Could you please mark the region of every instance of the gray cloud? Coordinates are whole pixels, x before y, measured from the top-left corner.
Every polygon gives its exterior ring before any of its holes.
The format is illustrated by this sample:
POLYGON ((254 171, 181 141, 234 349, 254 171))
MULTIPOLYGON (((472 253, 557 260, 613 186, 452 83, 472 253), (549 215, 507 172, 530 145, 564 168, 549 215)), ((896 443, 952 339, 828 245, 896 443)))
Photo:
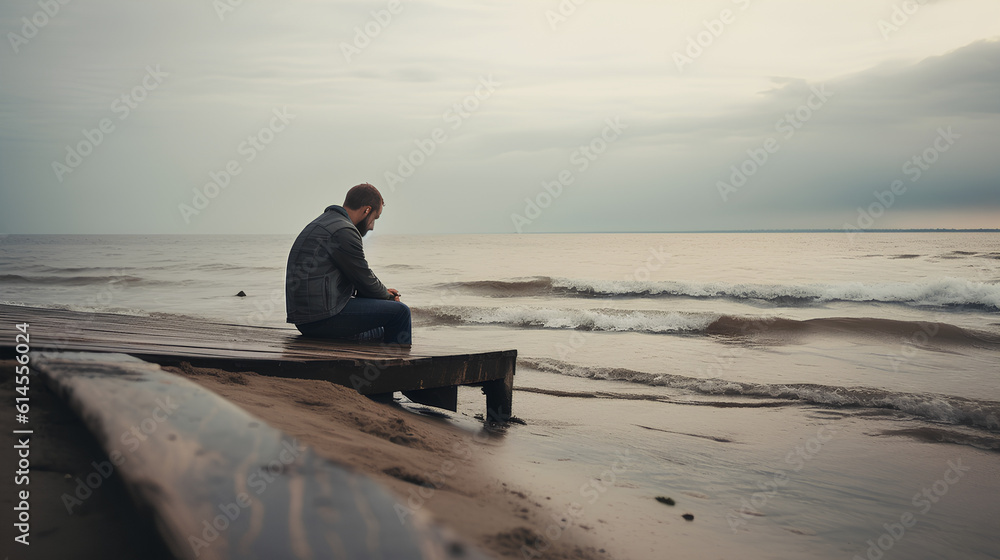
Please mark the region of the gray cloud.
MULTIPOLYGON (((902 164, 934 141, 937 128, 952 126, 962 139, 914 184, 892 212, 998 208, 996 182, 1000 172, 995 146, 1000 105, 1000 42, 968 39, 964 47, 917 61, 884 61, 867 70, 820 81, 779 75, 754 96, 741 96, 745 77, 709 74, 711 60, 698 60, 703 75, 675 75, 669 55, 679 38, 629 28, 653 17, 623 6, 629 15, 602 27, 600 6, 583 11, 553 34, 545 22, 544 7, 525 1, 486 6, 445 1, 411 2, 349 64, 341 50, 386 2, 245 3, 221 20, 207 2, 125 3, 96 0, 85 6, 71 2, 16 54, 7 44, 0 51, 0 219, 2 232, 294 232, 326 204, 340 201, 347 187, 367 179, 383 187, 391 205, 381 231, 513 231, 510 217, 564 169, 576 179, 527 231, 723 229, 777 227, 838 227, 902 173, 902 164), (780 150, 725 203, 715 185, 771 135, 780 140, 780 150), (177 209, 232 159, 243 171, 188 224, 177 209), (116 128, 60 183, 50 166, 106 118, 116 128), (627 132, 583 172, 572 159, 574 151, 599 135, 608 117, 626 122, 627 132), (836 95, 788 139, 774 125, 810 98, 812 88, 823 84, 836 95), (386 176, 437 128, 448 136, 410 177, 390 190, 386 176), (297 116, 250 162, 238 150, 248 138, 268 126, 273 110, 284 107, 297 116), (141 85, 147 66, 159 66, 170 75, 123 119, 112 108, 115 99, 141 85), (453 107, 473 95, 482 77, 491 75, 502 85, 458 122, 453 107)), ((0 7, 0 32, 16 32, 37 5, 11 2, 0 7)), ((727 44, 711 56, 738 56, 738 45, 727 44)), ((652 2, 643 9, 669 9, 652 2)))

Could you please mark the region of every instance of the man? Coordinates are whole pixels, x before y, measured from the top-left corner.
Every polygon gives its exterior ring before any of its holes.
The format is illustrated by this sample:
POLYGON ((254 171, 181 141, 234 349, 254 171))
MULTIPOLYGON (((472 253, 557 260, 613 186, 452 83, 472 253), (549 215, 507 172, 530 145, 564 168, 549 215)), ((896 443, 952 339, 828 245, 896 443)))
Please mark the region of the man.
POLYGON ((409 307, 401 302, 399 291, 387 289, 371 270, 364 256, 362 237, 372 230, 384 207, 384 201, 375 186, 365 183, 349 189, 343 206, 332 205, 302 230, 291 248, 286 269, 286 302, 287 322, 294 323, 303 335, 329 338, 364 339, 381 331, 380 339, 389 344, 409 345, 411 341, 411 317, 409 307))

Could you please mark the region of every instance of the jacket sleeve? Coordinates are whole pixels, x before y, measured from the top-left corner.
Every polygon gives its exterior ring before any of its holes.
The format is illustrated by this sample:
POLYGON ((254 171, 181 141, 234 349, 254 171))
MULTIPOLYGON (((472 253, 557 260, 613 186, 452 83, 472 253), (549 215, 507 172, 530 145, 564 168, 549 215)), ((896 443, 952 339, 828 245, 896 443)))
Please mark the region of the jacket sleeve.
POLYGON ((330 257, 333 262, 342 273, 355 287, 359 296, 378 299, 394 299, 386 288, 369 267, 365 257, 361 238, 356 229, 348 228, 338 229, 334 234, 335 248, 331 253, 330 257))

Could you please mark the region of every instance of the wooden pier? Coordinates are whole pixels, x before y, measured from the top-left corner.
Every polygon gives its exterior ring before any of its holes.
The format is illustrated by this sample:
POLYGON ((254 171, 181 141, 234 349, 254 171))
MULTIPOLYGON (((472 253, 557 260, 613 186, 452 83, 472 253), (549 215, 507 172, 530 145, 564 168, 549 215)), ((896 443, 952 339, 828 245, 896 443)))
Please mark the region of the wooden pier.
MULTIPOLYGON (((160 365, 190 365, 287 377, 325 380, 354 388, 367 395, 400 391, 418 402, 455 410, 458 385, 480 386, 486 394, 488 420, 510 420, 516 350, 458 353, 417 345, 409 348, 332 342, 302 337, 293 329, 240 326, 172 315, 134 316, 0 305, 0 320, 11 326, 28 323, 30 368, 72 410, 107 455, 109 467, 129 491, 139 516, 151 519, 169 557, 188 560, 257 559, 343 559, 485 560, 484 553, 430 523, 424 514, 399 517, 399 500, 374 480, 348 466, 327 459, 220 396, 183 377, 164 371, 160 365)), ((13 335, 0 342, 0 358, 9 359, 21 353, 13 335)))
MULTIPOLYGON (((486 396, 486 418, 495 421, 507 421, 512 415, 512 393, 517 351, 506 350, 469 353, 423 345, 418 341, 411 347, 341 342, 303 337, 293 328, 246 326, 164 314, 141 316, 71 311, 56 309, 0 305, 0 320, 6 324, 30 323, 32 349, 50 351, 108 352, 127 354, 152 363, 178 366, 184 361, 196 367, 208 367, 231 371, 252 371, 262 375, 323 380, 355 388, 360 394, 373 395, 402 391, 410 399, 425 405, 457 410, 457 386, 480 386, 486 396)), ((0 341, 0 357, 14 356, 13 337, 0 341)))

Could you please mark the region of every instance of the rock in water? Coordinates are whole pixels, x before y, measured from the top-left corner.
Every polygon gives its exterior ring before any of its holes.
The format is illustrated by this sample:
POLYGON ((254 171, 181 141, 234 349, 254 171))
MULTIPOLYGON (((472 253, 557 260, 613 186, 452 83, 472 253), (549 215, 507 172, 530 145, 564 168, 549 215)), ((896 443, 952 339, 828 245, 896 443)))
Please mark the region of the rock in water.
POLYGON ((661 496, 657 496, 655 499, 659 502, 670 506, 674 506, 675 502, 672 498, 668 497, 661 496))
POLYGON ((245 292, 241 290, 235 295, 238 297, 246 297, 246 296, 245 292))
POLYGON ((682 515, 683 518, 688 521, 693 521, 694 517, 693 514, 686 513, 682 515))

